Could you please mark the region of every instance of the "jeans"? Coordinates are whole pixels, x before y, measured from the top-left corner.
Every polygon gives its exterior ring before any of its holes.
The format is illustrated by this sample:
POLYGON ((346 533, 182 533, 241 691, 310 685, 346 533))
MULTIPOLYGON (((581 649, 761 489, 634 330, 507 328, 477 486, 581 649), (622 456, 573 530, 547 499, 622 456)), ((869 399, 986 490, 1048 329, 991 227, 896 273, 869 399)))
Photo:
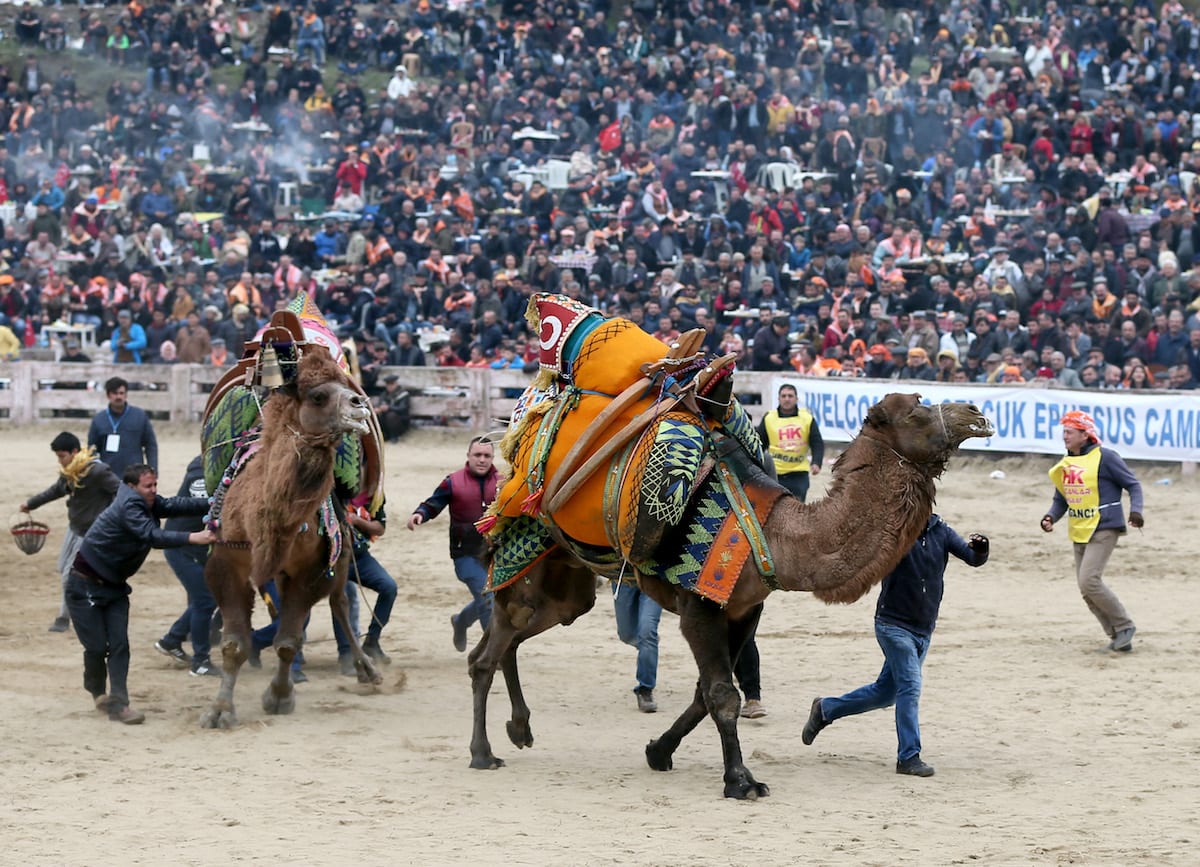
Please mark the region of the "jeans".
POLYGON ((128 705, 127 679, 130 661, 128 630, 130 588, 126 585, 110 585, 89 581, 73 571, 67 585, 67 604, 77 637, 84 649, 84 688, 95 697, 105 694, 107 684, 112 708, 117 709, 128 705))
POLYGON ((166 643, 173 646, 181 645, 190 633, 195 661, 208 660, 211 652, 209 633, 209 625, 217 605, 205 582, 204 571, 206 566, 180 548, 171 548, 164 551, 165 558, 186 591, 188 604, 185 610, 164 636, 166 643))
MULTIPOLYGON (((397 583, 366 548, 354 552, 355 564, 351 566, 349 578, 346 585, 346 592, 352 599, 357 599, 359 592, 359 586, 374 591, 377 595, 372 617, 367 632, 367 638, 377 642, 383 628, 389 622, 391 613, 397 594, 397 583)), ((340 626, 334 621, 334 630, 339 656, 350 651, 350 643, 340 626)), ((351 622, 353 627, 356 618, 352 618, 351 622)))
MULTIPOLYGON (((253 647, 259 650, 272 646, 278 630, 278 618, 274 616, 268 625, 252 632, 251 639, 253 647)), ((271 579, 261 590, 270 598, 277 612, 281 608, 281 598, 275 582, 271 579)), ((304 663, 302 647, 294 656, 291 666, 292 670, 297 671, 301 669, 304 663)), ((304 626, 306 630, 312 612, 305 619, 304 626)))
POLYGON ((638 649, 636 675, 638 689, 653 689, 656 685, 658 650, 658 627, 662 612, 661 606, 635 586, 618 582, 612 582, 618 637, 623 642, 638 649))
POLYGON ((470 590, 473 598, 461 611, 457 617, 458 628, 465 629, 478 621, 485 630, 490 623, 493 594, 486 592, 487 578, 487 571, 482 562, 474 557, 464 556, 453 559, 456 577, 470 590))
POLYGON ((922 685, 922 667, 931 641, 902 627, 876 620, 875 625, 876 638, 885 656, 885 662, 876 681, 837 698, 824 698, 821 702, 822 715, 830 722, 848 716, 895 705, 895 720, 898 742, 898 761, 905 761, 921 752, 918 712, 919 699, 922 685))
POLYGON ((319 67, 324 66, 326 46, 324 38, 301 38, 297 39, 295 56, 298 61, 303 59, 306 52, 310 52, 313 56, 315 65, 319 67))

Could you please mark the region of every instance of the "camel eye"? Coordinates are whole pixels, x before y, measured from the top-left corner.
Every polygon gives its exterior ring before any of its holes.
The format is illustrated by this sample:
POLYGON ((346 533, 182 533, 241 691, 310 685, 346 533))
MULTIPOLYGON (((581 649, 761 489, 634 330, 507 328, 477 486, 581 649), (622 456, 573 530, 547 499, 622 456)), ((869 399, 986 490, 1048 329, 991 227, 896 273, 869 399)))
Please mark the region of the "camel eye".
POLYGON ((311 394, 311 401, 318 406, 322 406, 328 401, 328 395, 323 391, 316 391, 311 394))

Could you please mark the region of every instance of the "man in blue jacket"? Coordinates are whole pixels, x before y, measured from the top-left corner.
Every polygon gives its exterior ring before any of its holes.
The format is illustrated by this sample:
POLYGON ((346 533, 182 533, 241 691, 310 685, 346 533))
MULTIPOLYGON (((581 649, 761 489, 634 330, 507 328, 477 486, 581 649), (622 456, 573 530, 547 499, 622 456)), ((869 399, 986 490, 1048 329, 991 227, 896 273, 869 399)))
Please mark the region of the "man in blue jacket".
POLYGON ((802 742, 809 746, 821 730, 837 719, 895 705, 895 717, 898 741, 896 773, 924 777, 933 776, 934 768, 922 761, 918 711, 922 680, 922 668, 936 623, 944 588, 943 577, 950 553, 974 567, 982 566, 988 560, 989 542, 985 536, 973 534, 967 542, 935 513, 930 518, 924 531, 894 570, 884 579, 875 614, 875 636, 886 658, 876 681, 837 698, 818 698, 813 701, 809 718, 802 732, 802 742))
POLYGON ((123 477, 125 469, 128 465, 145 463, 157 469, 158 457, 157 441, 152 423, 145 411, 129 404, 127 399, 128 382, 120 377, 111 377, 104 386, 109 405, 92 418, 86 442, 118 477, 123 477))
POLYGON ((137 463, 128 467, 123 474, 123 483, 109 507, 99 515, 88 530, 71 569, 66 590, 67 605, 77 635, 84 649, 84 687, 92 694, 97 708, 108 713, 110 719, 126 724, 140 724, 146 717, 130 707, 126 683, 130 657, 128 634, 129 596, 132 591, 127 580, 139 570, 150 549, 212 544, 214 537, 210 530, 190 532, 161 529, 159 522, 164 517, 204 514, 208 509, 208 498, 164 498, 157 496, 157 474, 149 465, 137 463))

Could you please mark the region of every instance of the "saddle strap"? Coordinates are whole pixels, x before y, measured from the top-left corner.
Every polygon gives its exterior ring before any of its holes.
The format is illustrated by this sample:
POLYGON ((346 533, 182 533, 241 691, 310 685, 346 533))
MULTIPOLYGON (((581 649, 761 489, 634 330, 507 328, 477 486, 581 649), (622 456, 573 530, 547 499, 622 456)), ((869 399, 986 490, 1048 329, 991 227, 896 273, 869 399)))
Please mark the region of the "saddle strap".
POLYGON ((764 583, 772 590, 780 590, 781 586, 775 574, 773 561, 762 525, 785 490, 777 487, 763 488, 756 486, 744 487, 723 460, 718 466, 722 486, 730 499, 731 511, 722 526, 720 536, 724 536, 735 528, 741 532, 748 543, 748 549, 754 556, 757 569, 764 583))

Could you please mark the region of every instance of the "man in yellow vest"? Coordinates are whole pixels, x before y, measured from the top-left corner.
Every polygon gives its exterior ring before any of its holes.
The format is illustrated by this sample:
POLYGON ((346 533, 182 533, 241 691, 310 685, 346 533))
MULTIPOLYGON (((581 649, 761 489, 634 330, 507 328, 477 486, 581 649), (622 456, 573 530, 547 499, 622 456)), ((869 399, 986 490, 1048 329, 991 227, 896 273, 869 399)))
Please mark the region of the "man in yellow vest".
POLYGON ((1054 523, 1065 515, 1068 519, 1068 532, 1073 544, 1078 586, 1087 605, 1111 639, 1108 649, 1121 652, 1130 652, 1136 627, 1118 598, 1102 581, 1103 571, 1120 535, 1126 532, 1121 491, 1128 491, 1130 498, 1129 525, 1140 529, 1143 525, 1143 495, 1140 483, 1117 452, 1102 446, 1094 418, 1081 411, 1070 411, 1062 418, 1063 440, 1068 453, 1050 471, 1049 475, 1056 489, 1051 507, 1041 521, 1042 531, 1052 533, 1054 523))
MULTIPOLYGON (((823 459, 824 447, 817 423, 809 411, 798 407, 798 393, 793 385, 783 385, 778 394, 779 406, 766 414, 757 427, 759 436, 768 447, 774 463, 779 482, 804 503, 809 487, 809 475, 819 473, 823 459)), ((751 634, 734 665, 734 673, 745 697, 740 714, 743 718, 757 719, 767 715, 767 711, 761 700, 760 659, 755 637, 751 634)))
POLYGON ((767 412, 758 425, 759 436, 767 446, 774 463, 779 483, 803 502, 806 500, 811 475, 819 474, 823 462, 824 446, 817 422, 807 409, 798 407, 798 393, 794 386, 785 384, 779 388, 777 409, 767 412))

